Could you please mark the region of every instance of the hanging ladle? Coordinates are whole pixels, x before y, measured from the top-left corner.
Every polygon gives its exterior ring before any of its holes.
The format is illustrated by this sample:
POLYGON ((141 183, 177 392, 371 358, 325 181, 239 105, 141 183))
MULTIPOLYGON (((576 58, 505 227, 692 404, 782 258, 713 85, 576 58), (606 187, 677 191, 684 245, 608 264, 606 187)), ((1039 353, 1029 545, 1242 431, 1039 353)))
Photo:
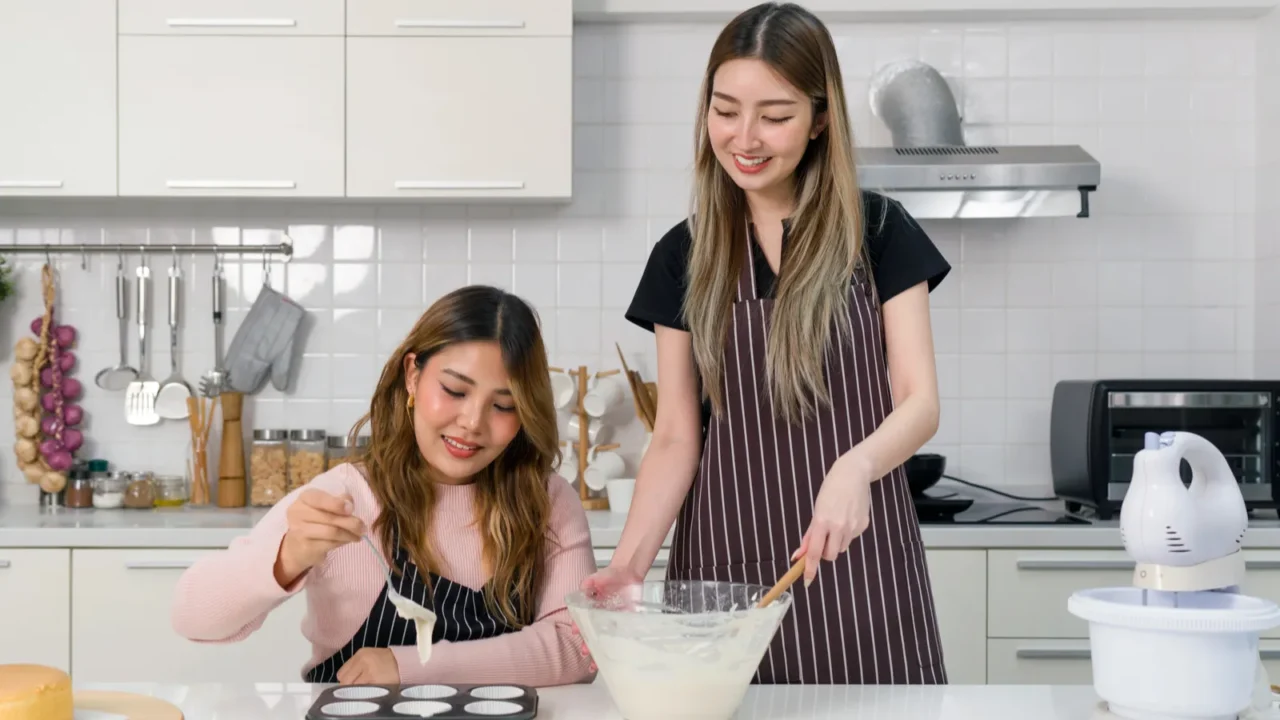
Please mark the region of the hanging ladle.
POLYGON ((127 282, 124 270, 123 255, 118 260, 116 283, 116 312, 119 323, 120 358, 117 365, 102 369, 95 377, 95 382, 100 388, 111 391, 124 391, 137 376, 137 370, 127 365, 127 339, 128 333, 126 315, 127 282))

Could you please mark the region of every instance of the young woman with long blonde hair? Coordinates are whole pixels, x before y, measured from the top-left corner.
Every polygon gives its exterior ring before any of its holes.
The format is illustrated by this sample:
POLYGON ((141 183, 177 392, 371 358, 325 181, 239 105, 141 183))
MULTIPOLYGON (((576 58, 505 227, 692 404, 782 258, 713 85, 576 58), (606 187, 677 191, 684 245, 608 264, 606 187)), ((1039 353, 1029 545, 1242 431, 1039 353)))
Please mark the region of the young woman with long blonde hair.
POLYGON ((366 416, 350 431, 355 437, 367 424, 371 439, 366 451, 286 495, 245 537, 237 538, 227 550, 203 558, 181 576, 176 591, 171 621, 181 635, 199 642, 236 642, 254 633, 273 609, 298 592, 306 591, 308 612, 301 629, 314 648, 301 676, 310 683, 368 683, 491 682, 544 686, 589 681, 596 670, 582 652, 563 598, 596 568, 585 513, 570 485, 551 470, 558 452, 557 424, 545 351, 535 314, 524 301, 497 288, 472 286, 449 293, 428 309, 386 363, 366 416), (415 623, 400 616, 389 600, 382 564, 362 537, 367 534, 392 569, 397 593, 436 613, 429 661, 420 663, 415 623))
POLYGON ((756 682, 843 684, 947 682, 921 537, 902 464, 936 432, 939 407, 929 315, 929 293, 950 269, 929 238, 897 202, 858 187, 853 139, 834 42, 818 18, 795 4, 764 3, 741 13, 721 32, 710 53, 697 114, 694 201, 690 218, 670 229, 654 247, 626 318, 656 334, 659 396, 656 429, 641 464, 629 517, 610 566, 584 582, 585 589, 606 593, 644 577, 674 522, 668 578, 773 584, 802 556, 806 559, 805 582, 795 586, 795 603, 758 670, 756 682))

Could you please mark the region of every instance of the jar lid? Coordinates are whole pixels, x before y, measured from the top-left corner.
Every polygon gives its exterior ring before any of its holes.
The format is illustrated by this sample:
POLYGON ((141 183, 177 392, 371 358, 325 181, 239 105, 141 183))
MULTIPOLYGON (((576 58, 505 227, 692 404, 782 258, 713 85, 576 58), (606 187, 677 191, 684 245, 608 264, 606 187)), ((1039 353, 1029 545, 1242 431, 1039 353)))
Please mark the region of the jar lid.
POLYGON ((77 461, 72 467, 69 472, 69 479, 87 479, 90 473, 88 463, 81 461, 77 461))
POLYGON ((253 439, 256 441, 284 441, 287 437, 287 431, 278 429, 255 429, 253 432, 253 439))
MULTIPOLYGON (((338 449, 351 447, 348 436, 346 435, 332 435, 327 438, 327 447, 338 449)), ((370 436, 366 435, 361 435, 357 440, 356 446, 361 448, 369 446, 370 436)))
POLYGON ((325 440, 327 432, 323 430, 310 429, 308 430, 291 430, 289 434, 289 439, 297 441, 318 441, 325 440))
POLYGON ((94 473, 101 472, 107 472, 109 468, 108 460, 103 459, 93 459, 89 461, 88 467, 89 471, 94 473))

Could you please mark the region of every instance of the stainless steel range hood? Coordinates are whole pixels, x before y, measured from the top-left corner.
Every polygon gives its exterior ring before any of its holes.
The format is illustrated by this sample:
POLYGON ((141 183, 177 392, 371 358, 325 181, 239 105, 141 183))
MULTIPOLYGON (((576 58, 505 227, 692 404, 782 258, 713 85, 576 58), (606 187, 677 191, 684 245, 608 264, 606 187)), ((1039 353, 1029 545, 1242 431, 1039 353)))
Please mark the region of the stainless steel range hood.
POLYGON ((900 201, 912 216, 923 219, 958 218, 1089 217, 1089 194, 1097 189, 1101 178, 1100 163, 1080 146, 960 146, 920 147, 864 147, 857 149, 859 184, 865 189, 879 192, 900 201))
POLYGON ((887 63, 874 74, 869 87, 869 104, 876 118, 882 121, 892 137, 890 147, 864 147, 857 150, 859 184, 899 200, 913 216, 920 218, 1007 218, 1040 216, 1089 217, 1089 195, 1100 184, 1100 164, 1081 147, 1073 145, 1018 146, 967 145, 958 104, 947 79, 928 63, 909 59, 887 63))

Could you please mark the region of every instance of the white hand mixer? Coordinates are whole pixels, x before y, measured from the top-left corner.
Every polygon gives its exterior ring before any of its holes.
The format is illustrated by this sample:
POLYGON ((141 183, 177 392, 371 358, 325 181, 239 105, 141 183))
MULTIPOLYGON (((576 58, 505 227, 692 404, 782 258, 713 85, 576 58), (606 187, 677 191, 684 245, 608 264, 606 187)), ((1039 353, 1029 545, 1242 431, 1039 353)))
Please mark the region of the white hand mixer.
POLYGON ((1121 507, 1120 528, 1124 547, 1136 562, 1132 587, 1104 588, 1076 592, 1068 601, 1069 612, 1088 621, 1094 686, 1111 715, 1142 720, 1234 720, 1271 708, 1269 683, 1259 657, 1259 633, 1280 624, 1280 609, 1271 601, 1239 594, 1246 568, 1241 546, 1249 520, 1239 485, 1222 453, 1210 442, 1191 432, 1146 433, 1144 449, 1135 454, 1132 479, 1121 507), (1190 486, 1184 485, 1179 468, 1185 459, 1193 471, 1190 486))

